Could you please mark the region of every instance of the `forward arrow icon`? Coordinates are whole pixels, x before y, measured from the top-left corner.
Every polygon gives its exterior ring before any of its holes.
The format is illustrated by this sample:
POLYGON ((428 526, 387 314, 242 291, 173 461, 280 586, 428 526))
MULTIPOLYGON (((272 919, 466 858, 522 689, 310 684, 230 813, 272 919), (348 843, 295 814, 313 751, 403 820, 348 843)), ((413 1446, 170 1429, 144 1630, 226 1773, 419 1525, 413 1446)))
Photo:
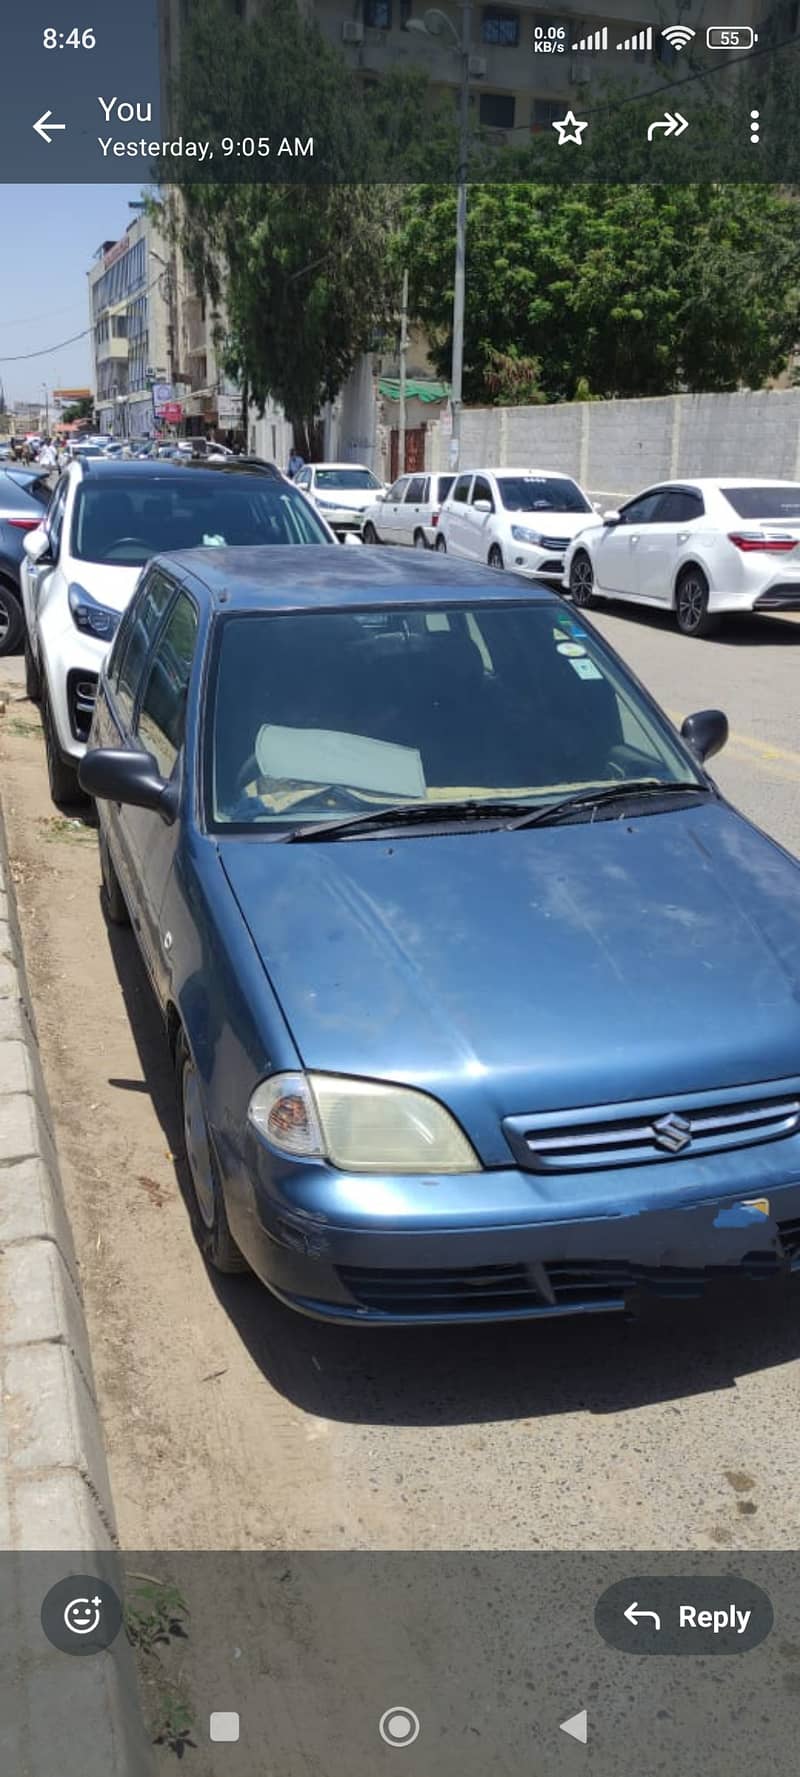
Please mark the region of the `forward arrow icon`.
POLYGON ((671 113, 666 111, 663 119, 654 122, 648 127, 647 137, 648 141, 652 141, 656 131, 664 130, 665 137, 682 135, 689 126, 688 121, 679 112, 671 113))

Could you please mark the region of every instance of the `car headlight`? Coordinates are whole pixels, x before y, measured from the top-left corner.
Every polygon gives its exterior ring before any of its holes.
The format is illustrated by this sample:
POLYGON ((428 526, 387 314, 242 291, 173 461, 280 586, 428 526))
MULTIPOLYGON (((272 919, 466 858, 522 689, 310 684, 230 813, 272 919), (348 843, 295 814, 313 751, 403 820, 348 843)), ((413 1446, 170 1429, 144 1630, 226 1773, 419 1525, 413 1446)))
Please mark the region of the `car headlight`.
POLYGON ((512 525, 511 530, 512 537, 515 541, 541 547, 543 544, 543 539, 540 533, 526 528, 522 526, 512 525))
POLYGON ((98 602, 81 586, 73 583, 68 590, 68 601, 73 621, 78 629, 105 641, 110 641, 115 634, 120 622, 121 613, 98 602))
POLYGON ((290 1156, 324 1159, 341 1170, 383 1173, 462 1173, 482 1170, 476 1152, 446 1108, 427 1094, 408 1087, 332 1075, 292 1073, 274 1075, 256 1087, 247 1109, 250 1123, 273 1147, 290 1156))

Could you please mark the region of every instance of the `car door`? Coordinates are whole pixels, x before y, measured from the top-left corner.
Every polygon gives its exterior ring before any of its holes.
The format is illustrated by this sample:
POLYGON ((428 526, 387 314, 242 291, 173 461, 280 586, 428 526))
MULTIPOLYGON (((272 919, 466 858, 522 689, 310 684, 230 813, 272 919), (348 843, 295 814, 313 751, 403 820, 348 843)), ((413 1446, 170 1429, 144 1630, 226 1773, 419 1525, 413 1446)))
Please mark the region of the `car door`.
POLYGON ((664 489, 656 488, 645 491, 622 507, 617 522, 606 526, 593 548, 595 580, 597 588, 616 596, 636 595, 639 588, 639 559, 641 542, 648 526, 654 522, 664 489))
POLYGON ((444 533, 449 553, 456 555, 469 555, 469 496, 473 478, 472 473, 468 472, 457 477, 446 508, 446 519, 444 533))
POLYGON ((378 502, 376 516, 374 521, 380 540, 386 543, 396 543, 401 540, 400 531, 401 527, 400 510, 410 480, 406 475, 397 479, 387 493, 383 502, 378 502))
POLYGON ((417 532, 423 530, 427 519, 427 505, 429 482, 429 476, 417 475, 409 479, 404 498, 398 512, 395 541, 405 545, 412 545, 417 532))
POLYGON ((472 485, 469 502, 465 512, 465 522, 467 526, 467 539, 466 552, 473 559, 483 563, 487 561, 492 540, 491 527, 496 508, 496 502, 489 479, 485 475, 476 474, 472 485), (482 506, 488 506, 488 510, 478 510, 478 502, 482 506))
MULTIPOLYGON (((178 590, 160 626, 146 663, 134 716, 131 745, 151 755, 163 779, 171 779, 181 770, 189 683, 196 649, 199 621, 197 605, 185 589, 178 590)), ((139 887, 138 898, 141 922, 139 932, 140 944, 159 997, 164 997, 168 976, 169 940, 160 927, 161 908, 180 830, 180 820, 167 824, 156 811, 128 806, 123 811, 127 845, 139 887)))
POLYGON ((663 491, 652 520, 642 527, 637 552, 637 583, 640 596, 671 606, 677 565, 684 547, 691 537, 691 526, 705 517, 704 501, 697 489, 674 487, 663 491))
MULTIPOLYGON (((111 651, 105 675, 101 679, 92 728, 92 744, 105 747, 129 746, 133 744, 135 712, 150 648, 178 584, 159 567, 153 566, 145 572, 126 612, 111 651)), ((110 801, 105 804, 106 833, 110 851, 137 933, 141 938, 144 916, 134 842, 133 810, 110 801)))

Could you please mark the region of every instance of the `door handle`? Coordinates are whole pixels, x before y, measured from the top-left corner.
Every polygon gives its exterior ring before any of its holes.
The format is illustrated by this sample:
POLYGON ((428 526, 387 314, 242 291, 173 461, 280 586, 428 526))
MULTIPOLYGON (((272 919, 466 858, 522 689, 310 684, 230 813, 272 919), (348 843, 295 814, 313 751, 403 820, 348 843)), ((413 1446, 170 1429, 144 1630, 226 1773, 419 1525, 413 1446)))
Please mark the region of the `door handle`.
POLYGON ((635 534, 630 536, 629 539, 630 545, 633 546, 637 544, 640 540, 639 535, 635 534))
POLYGON ((680 544, 685 543, 689 538, 689 533, 685 531, 677 534, 676 541, 680 544))

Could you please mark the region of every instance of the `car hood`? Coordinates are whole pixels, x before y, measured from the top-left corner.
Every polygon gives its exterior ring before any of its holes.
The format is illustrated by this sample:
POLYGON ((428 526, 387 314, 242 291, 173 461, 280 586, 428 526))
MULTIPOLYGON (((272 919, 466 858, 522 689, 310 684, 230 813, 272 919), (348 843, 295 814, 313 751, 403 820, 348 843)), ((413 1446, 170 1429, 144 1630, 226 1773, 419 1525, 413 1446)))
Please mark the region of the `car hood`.
POLYGON ((376 504, 377 489, 314 489, 313 499, 324 507, 327 505, 342 510, 365 511, 367 507, 376 504))
POLYGON ((597 516, 594 512, 584 513, 548 511, 544 512, 512 511, 503 509, 502 518, 509 526, 517 525, 536 532, 541 535, 569 539, 597 522, 597 516))
POLYGON ((220 842, 222 864, 282 1007, 305 1067, 415 1082, 464 1105, 483 1091, 499 1116, 742 1084, 800 1074, 800 866, 720 801, 687 810, 539 829, 291 845, 231 837, 220 842))
POLYGON ((74 561, 69 564, 68 576, 69 584, 80 586, 99 602, 117 611, 123 611, 129 603, 142 570, 137 566, 130 567, 74 561))

